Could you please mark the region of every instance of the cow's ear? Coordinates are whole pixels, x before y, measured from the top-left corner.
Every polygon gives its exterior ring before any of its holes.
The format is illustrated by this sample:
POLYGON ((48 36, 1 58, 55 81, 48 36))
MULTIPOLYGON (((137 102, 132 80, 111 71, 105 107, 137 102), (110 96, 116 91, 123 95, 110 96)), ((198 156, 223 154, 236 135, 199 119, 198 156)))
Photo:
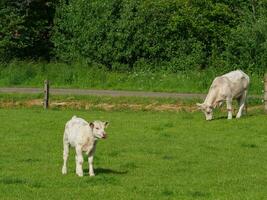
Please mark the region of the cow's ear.
POLYGON ((196 103, 196 104, 198 108, 198 109, 202 109, 203 108, 203 104, 199 103, 196 103))
POLYGON ((89 125, 93 130, 94 127, 94 123, 90 122, 89 125))
POLYGON ((105 123, 104 121, 105 128, 107 128, 109 124, 110 123, 106 121, 105 123))

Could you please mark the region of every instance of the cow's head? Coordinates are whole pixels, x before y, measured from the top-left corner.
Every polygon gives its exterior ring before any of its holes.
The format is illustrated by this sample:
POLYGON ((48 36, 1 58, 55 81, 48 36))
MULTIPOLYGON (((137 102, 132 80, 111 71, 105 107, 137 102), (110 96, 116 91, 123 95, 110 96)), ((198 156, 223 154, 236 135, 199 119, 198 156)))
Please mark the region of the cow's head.
POLYGON ((197 103, 198 108, 205 114, 206 120, 211 120, 213 116, 213 107, 208 105, 204 103, 200 104, 202 103, 197 103))
POLYGON ((94 137, 97 139, 104 139, 108 136, 107 135, 104 129, 107 128, 107 127, 109 123, 110 122, 95 121, 90 123, 89 124, 93 132, 94 137))

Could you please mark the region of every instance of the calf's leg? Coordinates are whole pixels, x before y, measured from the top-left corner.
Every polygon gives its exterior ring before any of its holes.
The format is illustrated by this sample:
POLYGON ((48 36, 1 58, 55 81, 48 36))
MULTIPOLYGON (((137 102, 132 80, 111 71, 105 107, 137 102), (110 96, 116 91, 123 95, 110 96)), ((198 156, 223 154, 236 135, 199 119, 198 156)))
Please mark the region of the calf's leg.
POLYGON ((68 142, 64 140, 63 143, 63 161, 62 174, 66 174, 67 172, 67 162, 69 151, 69 146, 68 142))
POLYGON ((75 150, 76 148, 76 174, 79 176, 83 176, 83 171, 82 167, 83 161, 82 150, 81 146, 76 146, 75 150))
POLYGON ((95 149, 96 146, 94 146, 92 150, 89 154, 88 157, 89 171, 89 175, 91 176, 95 176, 93 166, 93 160, 95 149))
POLYGON ((95 176, 93 166, 93 155, 92 155, 88 157, 89 169, 89 175, 91 176, 95 176))

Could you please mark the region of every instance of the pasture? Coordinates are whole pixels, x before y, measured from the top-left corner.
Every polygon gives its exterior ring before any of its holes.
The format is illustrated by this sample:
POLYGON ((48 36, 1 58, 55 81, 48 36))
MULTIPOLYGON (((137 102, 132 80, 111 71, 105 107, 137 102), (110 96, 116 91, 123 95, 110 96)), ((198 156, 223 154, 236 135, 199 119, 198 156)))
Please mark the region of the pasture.
POLYGON ((45 111, 39 108, 21 109, 5 109, 0 109, 0 199, 115 199, 166 199, 245 200, 262 200, 267 198, 267 122, 267 116, 260 111, 254 111, 241 119, 226 120, 226 112, 214 114, 216 119, 210 122, 205 121, 202 113, 196 112, 109 111, 61 110, 56 109, 45 111), (89 121, 94 119, 107 120, 111 123, 107 130, 108 139, 99 141, 96 151, 94 164, 96 177, 89 177, 87 160, 86 158, 83 167, 86 175, 82 178, 75 176, 74 149, 71 150, 69 159, 68 174, 63 176, 61 172, 62 162, 62 137, 65 123, 75 114, 89 121))

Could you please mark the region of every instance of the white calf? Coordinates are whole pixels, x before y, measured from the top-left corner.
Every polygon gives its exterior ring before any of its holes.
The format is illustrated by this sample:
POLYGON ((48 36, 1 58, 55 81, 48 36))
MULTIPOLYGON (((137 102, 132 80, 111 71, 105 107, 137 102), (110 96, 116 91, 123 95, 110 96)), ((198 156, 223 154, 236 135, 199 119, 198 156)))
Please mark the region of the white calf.
POLYGON ((83 176, 83 171, 82 167, 83 161, 83 157, 82 152, 86 152, 88 156, 89 170, 89 175, 94 177, 93 162, 93 158, 96 147, 97 139, 106 138, 106 134, 104 130, 108 125, 108 122, 95 121, 90 123, 81 118, 74 116, 66 123, 65 128, 63 139, 63 148, 64 146, 63 155, 63 159, 64 161, 62 169, 62 174, 67 174, 67 162, 69 151, 69 146, 75 147, 76 153, 76 174, 79 176, 83 176))

